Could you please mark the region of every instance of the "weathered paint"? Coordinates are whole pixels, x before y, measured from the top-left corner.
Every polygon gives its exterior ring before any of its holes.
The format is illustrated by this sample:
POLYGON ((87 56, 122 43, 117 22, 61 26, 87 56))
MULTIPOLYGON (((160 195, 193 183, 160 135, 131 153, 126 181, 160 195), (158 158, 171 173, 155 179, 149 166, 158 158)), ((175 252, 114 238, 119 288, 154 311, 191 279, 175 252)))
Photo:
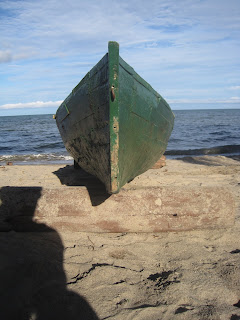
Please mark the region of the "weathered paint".
POLYGON ((119 103, 118 105, 119 99, 119 81, 118 77, 119 73, 119 47, 118 43, 114 42, 109 42, 108 48, 109 68, 109 92, 110 96, 109 99, 110 135, 110 155, 111 177, 111 193, 119 192, 119 103))
POLYGON ((65 146, 78 164, 86 171, 99 178, 105 185, 107 190, 111 190, 110 173, 110 148, 109 125, 109 98, 108 81, 109 77, 108 72, 108 55, 106 54, 96 66, 87 73, 87 74, 73 90, 57 110, 56 117, 57 124, 65 146), (68 112, 65 106, 67 104, 68 112))
POLYGON ((119 146, 119 185, 120 187, 135 177, 153 166, 163 154, 166 149, 168 140, 173 128, 174 116, 168 104, 153 88, 136 73, 123 59, 119 58, 119 146))
POLYGON ((119 56, 119 45, 115 42, 109 42, 108 53, 102 59, 82 80, 72 91, 59 108, 56 114, 57 124, 66 148, 83 169, 99 178, 105 185, 108 193, 117 193, 123 185, 148 169, 160 158, 166 149, 168 140, 173 128, 174 116, 167 102, 119 56))

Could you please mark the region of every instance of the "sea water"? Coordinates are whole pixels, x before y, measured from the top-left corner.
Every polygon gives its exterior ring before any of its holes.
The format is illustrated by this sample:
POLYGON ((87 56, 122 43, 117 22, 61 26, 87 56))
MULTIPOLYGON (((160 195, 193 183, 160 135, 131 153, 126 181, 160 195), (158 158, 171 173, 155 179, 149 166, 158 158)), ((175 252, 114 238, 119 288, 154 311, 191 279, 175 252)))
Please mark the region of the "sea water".
MULTIPOLYGON (((174 128, 167 147, 166 155, 171 158, 178 157, 209 154, 214 155, 240 155, 240 109, 225 109, 213 110, 194 110, 174 111, 175 117, 175 121, 174 128)), ((63 143, 52 115, 29 115, 25 116, 8 116, 0 117, 0 164, 2 165, 9 161, 19 164, 34 164, 63 163, 70 164, 73 160, 64 147, 63 143)))
POLYGON ((208 154, 217 155, 240 155, 240 109, 211 109, 209 110, 194 110, 174 111, 175 117, 175 123, 173 131, 169 141, 166 154, 174 156, 199 155, 204 155, 208 154))

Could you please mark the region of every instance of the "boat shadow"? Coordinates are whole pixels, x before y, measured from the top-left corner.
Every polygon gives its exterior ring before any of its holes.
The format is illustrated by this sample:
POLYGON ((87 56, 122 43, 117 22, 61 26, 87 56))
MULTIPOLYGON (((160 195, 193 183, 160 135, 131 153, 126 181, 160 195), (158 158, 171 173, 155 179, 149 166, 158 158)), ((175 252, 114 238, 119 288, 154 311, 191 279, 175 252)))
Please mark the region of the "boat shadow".
POLYGON ((82 319, 91 320, 98 320, 97 315, 85 298, 81 296, 77 293, 67 288, 67 280, 63 265, 63 254, 64 248, 63 243, 59 234, 55 229, 49 227, 45 224, 34 221, 34 213, 36 212, 38 200, 41 197, 42 187, 2 187, 0 190, 0 232, 0 265, 0 319, 17 320, 43 319, 74 320, 82 319))
POLYGON ((62 185, 71 186, 84 186, 87 188, 92 205, 93 206, 97 206, 101 204, 108 199, 111 195, 106 192, 106 189, 104 185, 99 179, 92 175, 88 173, 81 168, 80 167, 76 169, 73 165, 68 165, 64 167, 59 169, 58 170, 53 172, 58 178, 60 181, 62 185))

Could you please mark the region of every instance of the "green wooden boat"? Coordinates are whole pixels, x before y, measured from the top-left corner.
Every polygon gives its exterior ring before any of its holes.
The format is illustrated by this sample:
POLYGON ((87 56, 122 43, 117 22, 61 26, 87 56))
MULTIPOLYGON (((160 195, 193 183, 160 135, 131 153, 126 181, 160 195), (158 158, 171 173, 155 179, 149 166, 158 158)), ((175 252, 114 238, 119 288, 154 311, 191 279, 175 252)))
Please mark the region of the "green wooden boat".
POLYGON ((167 102, 119 56, 119 45, 115 42, 108 42, 108 53, 91 69, 59 107, 55 116, 58 127, 65 146, 68 151, 81 168, 100 179, 104 184, 108 193, 117 193, 123 185, 150 168, 164 154, 174 123, 174 116, 167 102))

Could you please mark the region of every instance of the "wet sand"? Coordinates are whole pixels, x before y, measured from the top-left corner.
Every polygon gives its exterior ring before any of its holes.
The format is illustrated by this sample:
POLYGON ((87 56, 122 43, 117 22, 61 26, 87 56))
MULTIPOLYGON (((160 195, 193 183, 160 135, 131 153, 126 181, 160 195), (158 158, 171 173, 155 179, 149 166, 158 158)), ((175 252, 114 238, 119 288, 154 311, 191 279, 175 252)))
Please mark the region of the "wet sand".
MULTIPOLYGON (((0 319, 135 319, 139 320, 176 319, 233 319, 240 319, 240 160, 219 156, 213 157, 206 156, 177 160, 167 160, 165 167, 155 170, 151 169, 125 186, 125 190, 137 190, 138 186, 153 187, 163 186, 167 188, 176 187, 183 188, 222 187, 232 194, 235 200, 236 212, 234 224, 227 227, 177 232, 143 233, 109 233, 71 232, 53 228, 43 223, 37 224, 33 217, 33 208, 25 208, 22 214, 28 221, 28 230, 22 230, 16 218, 12 224, 10 219, 4 232, 0 232, 0 280, 1 286, 0 319)), ((65 166, 13 166, 0 166, 0 186, 2 191, 7 187, 35 187, 36 191, 32 203, 37 204, 42 188, 69 188, 78 182, 62 173, 65 166)), ((90 190, 94 182, 90 181, 90 190)))

